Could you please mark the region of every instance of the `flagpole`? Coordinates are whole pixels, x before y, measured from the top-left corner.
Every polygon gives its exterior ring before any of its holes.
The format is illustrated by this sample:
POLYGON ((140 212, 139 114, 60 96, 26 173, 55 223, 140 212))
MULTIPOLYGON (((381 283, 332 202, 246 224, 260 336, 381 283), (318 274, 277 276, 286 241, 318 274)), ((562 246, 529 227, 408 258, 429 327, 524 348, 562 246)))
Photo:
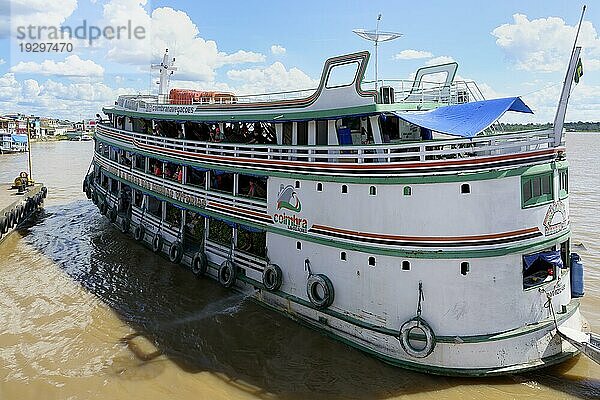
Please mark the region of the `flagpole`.
POLYGON ((27 133, 28 153, 28 162, 29 172, 27 185, 29 185, 29 181, 33 181, 32 176, 32 169, 31 148, 31 143, 30 128, 29 117, 26 118, 27 128, 27 133))
POLYGON ((562 140, 563 129, 569 97, 570 95, 573 79, 576 72, 576 67, 581 49, 581 47, 577 47, 577 42, 581 26, 586 9, 586 5, 583 5, 582 11, 577 30, 569 63, 566 73, 561 94, 554 121, 553 127, 554 145, 559 146, 562 140))

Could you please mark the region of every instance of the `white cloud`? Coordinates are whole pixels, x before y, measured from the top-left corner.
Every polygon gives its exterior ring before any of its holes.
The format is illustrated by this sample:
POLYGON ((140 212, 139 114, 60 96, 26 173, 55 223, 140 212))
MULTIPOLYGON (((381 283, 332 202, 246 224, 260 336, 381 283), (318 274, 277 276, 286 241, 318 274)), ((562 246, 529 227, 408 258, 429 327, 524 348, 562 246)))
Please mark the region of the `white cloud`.
POLYGON ((429 59, 425 62, 425 66, 432 66, 437 65, 450 63, 456 61, 450 56, 440 56, 429 59))
POLYGON ((214 81, 216 74, 216 69, 226 65, 263 62, 266 57, 262 54, 245 50, 239 50, 231 54, 219 51, 215 41, 205 39, 199 36, 199 29, 185 12, 168 7, 155 8, 150 15, 145 9, 147 0, 113 0, 104 5, 104 18, 109 25, 122 25, 130 19, 134 25, 145 27, 146 39, 119 40, 107 41, 108 49, 108 59, 121 63, 144 66, 161 59, 167 47, 171 55, 176 58, 176 64, 178 68, 177 79, 191 80, 214 81))
POLYGON ((17 26, 60 26, 74 12, 77 7, 77 0, 62 0, 58 1, 36 0, 0 0, 0 38, 17 34, 17 26))
POLYGON ((282 55, 286 53, 286 48, 282 46, 277 44, 278 45, 272 45, 270 49, 272 54, 277 55, 282 55))
POLYGON ((6 63, 6 61, 2 58, 0 58, 0 65, 2 65, 6 63))
MULTIPOLYGON (((525 14, 513 14, 513 23, 500 25, 492 31, 492 35, 496 37, 496 43, 505 53, 508 59, 514 62, 517 69, 540 72, 552 72, 565 70, 567 65, 576 31, 576 27, 567 25, 563 19, 555 17, 544 18, 529 20, 525 14)), ((592 23, 586 20, 582 25, 578 44, 583 46, 584 55, 584 62, 588 69, 600 69, 600 39, 592 23)))
POLYGON ((269 66, 264 68, 255 68, 239 70, 231 70, 227 72, 228 79, 243 83, 235 89, 237 93, 244 94, 263 93, 273 91, 280 91, 315 88, 318 84, 318 81, 311 78, 299 69, 292 67, 288 71, 281 62, 276 62, 269 66))
POLYGON ((131 88, 121 88, 113 89, 101 82, 73 83, 63 83, 49 79, 43 82, 32 79, 28 79, 22 82, 18 81, 13 73, 8 73, 0 76, 0 113, 17 112, 68 119, 75 119, 79 117, 92 117, 105 105, 112 102, 121 94, 131 94, 137 92, 131 88))
POLYGON ((82 60, 76 55, 71 55, 66 57, 63 62, 58 62, 51 60, 45 60, 41 63, 31 62, 21 62, 10 68, 11 72, 20 73, 26 73, 46 75, 64 76, 71 77, 81 77, 102 76, 104 72, 104 68, 91 60, 82 60))
POLYGON ((433 57, 433 53, 426 51, 415 50, 411 49, 407 49, 402 51, 394 56, 395 61, 396 60, 404 60, 417 59, 428 58, 433 57))

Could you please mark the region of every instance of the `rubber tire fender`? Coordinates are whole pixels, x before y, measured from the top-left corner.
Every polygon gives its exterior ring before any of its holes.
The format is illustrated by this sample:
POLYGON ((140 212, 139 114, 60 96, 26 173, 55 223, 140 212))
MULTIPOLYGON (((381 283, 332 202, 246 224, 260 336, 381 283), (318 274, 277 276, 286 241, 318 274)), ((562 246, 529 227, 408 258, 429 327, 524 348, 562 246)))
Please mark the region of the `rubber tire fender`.
POLYGON ((282 286, 283 276, 281 268, 278 265, 269 263, 265 268, 263 272, 262 280, 263 284, 267 290, 272 291, 276 291, 282 286))
POLYGON ((6 217, 0 217, 0 234, 4 234, 8 232, 8 222, 6 217))
POLYGON ((101 204, 99 206, 99 210, 102 215, 106 215, 107 213, 108 207, 106 203, 107 202, 101 202, 101 204))
POLYGON ((48 191, 47 187, 43 186, 41 190, 42 196, 45 199, 47 197, 48 191))
POLYGON ((153 252, 158 253, 161 251, 162 247, 162 236, 157 232, 154 236, 152 242, 152 248, 153 252))
POLYGON ((430 326, 424 320, 419 317, 415 317, 405 322, 400 329, 398 339, 404 351, 410 356, 416 358, 424 358, 430 355, 434 350, 436 342, 434 333, 430 326), (410 342, 410 332, 416 328, 421 329, 425 335, 425 347, 421 349, 418 349, 412 346, 410 342))
POLYGON ((221 265, 218 272, 218 278, 219 282, 222 286, 226 288, 230 288, 235 283, 236 277, 236 268, 234 264, 231 260, 225 260, 221 265))
POLYGON ((196 252, 192 260, 191 269, 193 274, 199 277, 203 276, 206 274, 208 267, 208 260, 206 255, 202 250, 196 252))
POLYGON ((172 242, 169 248, 169 259, 172 263, 177 264, 181 262, 183 255, 183 247, 180 241, 176 241, 172 242))
POLYGON ((145 237, 145 229, 143 225, 139 224, 135 227, 134 232, 134 239, 138 241, 142 241, 145 237))
POLYGON ((328 277, 322 274, 314 274, 316 275, 311 275, 307 281, 307 294, 310 301, 315 307, 319 309, 323 309, 329 307, 333 303, 334 299, 334 288, 332 283, 328 277), (320 296, 317 291, 317 288, 320 286, 324 296, 320 296))

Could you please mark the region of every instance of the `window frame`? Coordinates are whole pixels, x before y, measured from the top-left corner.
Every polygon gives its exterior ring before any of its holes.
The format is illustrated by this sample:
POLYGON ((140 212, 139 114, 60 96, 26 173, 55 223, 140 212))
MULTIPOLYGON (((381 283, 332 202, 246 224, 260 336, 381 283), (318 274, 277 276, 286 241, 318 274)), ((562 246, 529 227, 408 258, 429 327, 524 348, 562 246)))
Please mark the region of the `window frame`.
POLYGON ((554 187, 553 172, 549 171, 543 173, 521 176, 520 185, 521 200, 522 208, 534 207, 550 203, 554 200, 554 187), (548 188, 551 193, 544 193, 543 191, 544 185, 542 180, 548 178, 550 183, 548 188), (530 198, 526 199, 524 189, 528 183, 531 196, 530 198), (539 184, 539 195, 535 195, 536 182, 537 183, 539 184))

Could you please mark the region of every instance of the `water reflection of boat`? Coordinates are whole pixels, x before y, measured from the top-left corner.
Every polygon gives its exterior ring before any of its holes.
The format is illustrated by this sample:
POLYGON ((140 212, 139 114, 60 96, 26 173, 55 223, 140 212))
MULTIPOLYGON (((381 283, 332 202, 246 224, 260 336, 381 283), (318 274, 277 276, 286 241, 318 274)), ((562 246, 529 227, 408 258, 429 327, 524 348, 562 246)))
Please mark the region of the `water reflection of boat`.
MULTIPOLYGON (((186 264, 197 276, 210 276, 225 286, 253 292, 257 300, 390 363, 412 369, 448 375, 479 375, 504 374, 556 364, 577 354, 578 349, 557 335, 547 301, 554 307, 558 326, 582 331, 578 301, 583 265, 572 269, 568 208, 568 168, 562 130, 567 101, 561 102, 553 130, 503 133, 495 123, 506 111, 532 113, 519 97, 483 100, 475 83, 454 81, 457 63, 419 69, 413 82, 390 80, 369 86, 363 79, 370 53, 363 52, 327 59, 318 89, 253 96, 195 96, 186 92, 186 104, 169 101, 167 83, 173 68, 167 54, 160 65, 161 77, 159 96, 120 96, 115 105, 104 109, 110 120, 97 125, 93 169, 84 181, 84 191, 114 224, 177 263, 186 264), (440 83, 428 83, 426 77, 443 72, 447 79, 440 83)), ((569 94, 574 71, 572 61, 562 94, 569 94)))

